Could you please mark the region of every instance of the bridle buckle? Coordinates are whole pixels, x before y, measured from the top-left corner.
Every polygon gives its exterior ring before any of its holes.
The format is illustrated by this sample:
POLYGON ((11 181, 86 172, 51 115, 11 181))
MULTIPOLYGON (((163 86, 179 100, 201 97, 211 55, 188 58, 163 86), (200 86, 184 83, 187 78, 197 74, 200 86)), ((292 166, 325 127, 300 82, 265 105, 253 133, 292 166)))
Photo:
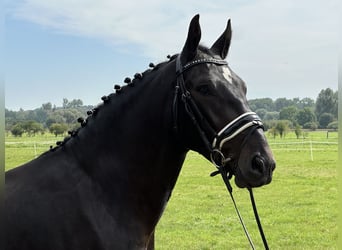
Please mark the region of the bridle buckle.
POLYGON ((217 169, 220 169, 222 166, 223 168, 226 162, 226 159, 223 153, 218 149, 213 149, 210 154, 210 157, 211 161, 217 169))

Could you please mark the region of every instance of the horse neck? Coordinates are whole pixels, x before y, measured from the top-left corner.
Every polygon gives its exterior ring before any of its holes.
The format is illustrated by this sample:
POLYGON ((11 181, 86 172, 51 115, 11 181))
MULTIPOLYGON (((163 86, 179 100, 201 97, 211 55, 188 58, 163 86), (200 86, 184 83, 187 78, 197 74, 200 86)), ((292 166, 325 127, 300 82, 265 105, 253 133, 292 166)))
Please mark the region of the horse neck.
POLYGON ((175 64, 172 62, 155 71, 151 72, 133 87, 125 87, 119 95, 110 98, 109 102, 100 108, 96 117, 89 119, 86 127, 81 129, 75 139, 72 152, 75 154, 81 165, 86 171, 102 188, 110 197, 113 202, 120 200, 127 209, 141 207, 140 211, 133 211, 138 218, 140 213, 150 220, 148 224, 155 225, 175 184, 185 157, 187 150, 181 146, 172 128, 173 124, 173 113, 172 106, 175 76, 175 64), (125 200, 122 196, 131 197, 125 200))

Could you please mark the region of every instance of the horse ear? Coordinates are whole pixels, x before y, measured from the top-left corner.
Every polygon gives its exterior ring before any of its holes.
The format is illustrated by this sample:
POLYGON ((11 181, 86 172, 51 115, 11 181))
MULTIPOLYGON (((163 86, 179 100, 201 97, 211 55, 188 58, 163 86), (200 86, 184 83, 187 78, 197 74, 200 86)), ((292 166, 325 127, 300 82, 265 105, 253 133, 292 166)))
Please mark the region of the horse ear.
POLYGON ((232 33, 231 26, 231 22, 229 18, 225 31, 222 34, 212 46, 211 49, 211 51, 218 55, 223 59, 225 59, 228 53, 228 52, 230 45, 232 33))
POLYGON ((183 64, 191 60, 196 56, 197 50, 201 36, 201 30, 199 22, 199 14, 197 14, 197 15, 193 17, 190 23, 188 33, 187 39, 183 48, 181 55, 181 60, 183 64))

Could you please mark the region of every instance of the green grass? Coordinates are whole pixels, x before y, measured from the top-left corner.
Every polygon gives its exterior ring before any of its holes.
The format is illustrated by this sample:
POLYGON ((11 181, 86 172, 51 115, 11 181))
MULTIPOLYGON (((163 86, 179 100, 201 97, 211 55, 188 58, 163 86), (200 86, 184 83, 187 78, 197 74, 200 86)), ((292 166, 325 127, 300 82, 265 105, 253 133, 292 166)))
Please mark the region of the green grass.
MULTIPOLYGON (((310 132, 307 139, 296 139, 294 135, 290 133, 283 139, 269 139, 273 151, 277 162, 274 178, 271 184, 254 190, 256 202, 267 239, 271 249, 337 249, 337 224, 338 212, 337 179, 337 132, 330 133, 327 140, 325 132, 310 132), (311 159, 310 141, 314 141, 312 149, 313 161, 311 159), (301 143, 297 144, 278 144, 294 142, 301 143)), ((210 172, 214 170, 213 166, 196 153, 190 151, 168 205, 156 229, 156 249, 250 249, 250 248, 228 194, 220 177, 209 177, 210 172)), ((32 142, 36 141, 36 149, 37 153, 47 150, 53 141, 62 139, 47 135, 28 138, 6 138, 6 170, 31 159, 36 155, 32 142), (49 140, 48 144, 41 143, 49 140), (21 140, 21 144, 15 143, 21 140)), ((262 244, 255 221, 247 190, 239 189, 233 184, 235 198, 246 225, 257 249, 263 249, 262 244)))
POLYGON ((54 134, 47 133, 43 135, 29 136, 31 137, 25 135, 21 137, 15 137, 7 135, 5 139, 5 169, 6 171, 13 168, 18 166, 33 159, 49 149, 51 145, 55 146, 57 141, 63 140, 63 137, 61 136, 56 137, 54 134))

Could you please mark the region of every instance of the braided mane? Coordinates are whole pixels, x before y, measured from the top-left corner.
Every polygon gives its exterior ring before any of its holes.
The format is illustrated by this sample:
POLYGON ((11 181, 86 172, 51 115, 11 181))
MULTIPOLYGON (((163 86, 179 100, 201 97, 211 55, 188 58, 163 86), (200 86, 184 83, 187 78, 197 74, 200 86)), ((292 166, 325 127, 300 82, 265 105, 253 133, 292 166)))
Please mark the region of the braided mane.
POLYGON ((56 141, 56 147, 50 146, 50 152, 54 151, 65 144, 68 141, 77 135, 81 129, 85 127, 90 119, 95 119, 98 112, 106 105, 110 103, 113 104, 113 101, 124 101, 124 99, 118 97, 128 93, 132 93, 129 89, 133 87, 142 85, 146 82, 150 81, 154 74, 159 69, 165 65, 172 61, 176 58, 178 54, 171 55, 173 56, 168 55, 167 57, 169 60, 161 62, 155 65, 152 63, 149 64, 149 68, 144 71, 145 72, 135 74, 132 80, 130 77, 126 77, 124 80, 125 85, 114 84, 115 93, 111 93, 108 95, 102 96, 101 99, 103 102, 95 107, 91 110, 87 111, 87 118, 79 117, 77 120, 78 124, 79 122, 81 126, 74 130, 68 131, 69 136, 65 137, 63 141, 56 141))

